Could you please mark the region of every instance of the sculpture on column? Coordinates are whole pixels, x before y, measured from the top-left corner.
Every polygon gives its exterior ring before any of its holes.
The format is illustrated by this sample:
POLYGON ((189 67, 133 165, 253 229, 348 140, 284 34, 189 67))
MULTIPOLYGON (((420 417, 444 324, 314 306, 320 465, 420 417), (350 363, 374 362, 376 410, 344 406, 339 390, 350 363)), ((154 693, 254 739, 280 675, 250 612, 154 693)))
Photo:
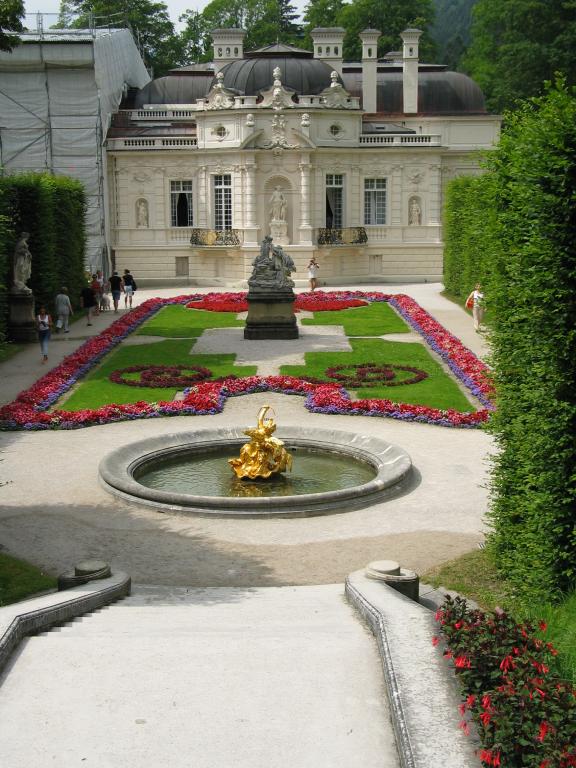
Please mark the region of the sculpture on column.
POLYGON ((13 282, 12 293, 28 294, 32 294, 32 290, 26 285, 31 276, 32 255, 29 250, 27 241, 29 236, 28 232, 22 232, 18 241, 15 247, 13 259, 13 282))
POLYGON ((418 198, 412 197, 409 204, 409 208, 408 221, 409 225, 421 225, 422 221, 422 213, 420 204, 418 198))

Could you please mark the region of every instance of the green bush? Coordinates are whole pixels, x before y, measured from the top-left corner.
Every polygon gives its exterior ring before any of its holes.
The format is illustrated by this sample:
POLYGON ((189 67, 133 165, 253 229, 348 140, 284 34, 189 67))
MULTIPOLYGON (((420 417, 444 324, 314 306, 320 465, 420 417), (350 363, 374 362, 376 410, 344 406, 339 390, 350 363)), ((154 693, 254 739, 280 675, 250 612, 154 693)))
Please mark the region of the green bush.
POLYGON ((14 244, 14 235, 10 225, 10 191, 7 185, 3 183, 3 179, 0 179, 0 344, 3 344, 6 338, 8 311, 7 293, 11 282, 11 254, 14 244))

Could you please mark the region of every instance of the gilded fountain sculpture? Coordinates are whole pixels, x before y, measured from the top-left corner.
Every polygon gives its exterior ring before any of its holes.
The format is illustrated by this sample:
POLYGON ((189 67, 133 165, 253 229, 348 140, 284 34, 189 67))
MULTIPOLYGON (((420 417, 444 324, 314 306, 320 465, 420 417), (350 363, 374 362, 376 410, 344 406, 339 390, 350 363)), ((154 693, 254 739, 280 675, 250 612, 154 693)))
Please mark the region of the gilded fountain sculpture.
POLYGON ((254 480, 259 479, 266 479, 275 474, 281 473, 292 469, 292 457, 284 447, 284 442, 273 436, 277 426, 271 417, 266 418, 267 412, 272 408, 267 404, 260 408, 257 419, 257 426, 243 431, 252 439, 243 445, 238 458, 229 459, 230 464, 237 478, 254 480))

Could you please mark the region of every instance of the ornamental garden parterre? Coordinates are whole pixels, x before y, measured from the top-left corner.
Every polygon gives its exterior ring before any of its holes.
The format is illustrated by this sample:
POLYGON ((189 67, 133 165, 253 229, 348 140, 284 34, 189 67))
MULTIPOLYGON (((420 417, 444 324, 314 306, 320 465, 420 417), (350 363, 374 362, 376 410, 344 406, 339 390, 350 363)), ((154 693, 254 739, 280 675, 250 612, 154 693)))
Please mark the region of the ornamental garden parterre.
MULTIPOLYGON (((102 363, 107 356, 131 334, 138 331, 147 332, 142 326, 166 307, 174 306, 217 313, 230 313, 231 319, 212 326, 208 320, 206 327, 238 325, 232 316, 247 309, 246 293, 218 293, 151 299, 120 318, 98 336, 88 341, 9 404, 0 409, 0 427, 5 430, 70 429, 131 419, 217 413, 223 410, 228 397, 257 392, 276 392, 305 396, 305 407, 312 412, 386 417, 452 427, 475 428, 486 422, 493 407, 489 370, 486 365, 408 296, 358 291, 333 291, 298 295, 294 309, 316 313, 333 312, 343 324, 349 310, 385 302, 401 316, 415 333, 420 334, 428 348, 440 356, 454 375, 482 406, 475 410, 443 409, 380 397, 354 399, 349 390, 383 389, 419 384, 428 378, 428 373, 417 366, 358 358, 364 348, 359 344, 354 360, 319 368, 320 376, 307 374, 266 376, 218 373, 203 355, 201 365, 190 355, 190 363, 176 364, 167 359, 165 365, 142 358, 139 365, 120 366, 110 372, 108 379, 112 384, 158 391, 164 388, 183 391, 182 399, 108 403, 96 407, 66 410, 58 407, 58 401, 102 363)), ((202 330, 194 329, 189 334, 199 336, 202 330)), ((211 355, 216 363, 223 356, 211 355)), ((144 346, 138 354, 146 355, 144 346)))

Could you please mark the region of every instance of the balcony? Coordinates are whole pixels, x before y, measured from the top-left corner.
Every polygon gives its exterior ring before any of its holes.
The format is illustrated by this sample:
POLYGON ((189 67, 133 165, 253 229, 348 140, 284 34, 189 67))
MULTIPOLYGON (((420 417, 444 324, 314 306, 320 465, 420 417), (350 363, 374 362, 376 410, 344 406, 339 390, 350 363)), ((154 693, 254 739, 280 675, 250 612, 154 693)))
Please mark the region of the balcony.
POLYGON ((164 138, 156 137, 137 137, 133 138, 114 138, 108 139, 107 144, 108 149, 115 151, 120 150, 164 150, 197 149, 197 138, 192 138, 168 137, 164 138))
POLYGON ((364 134, 359 136, 359 142, 360 146, 441 146, 441 134, 364 134))
POLYGON ((320 228, 318 231, 317 242, 318 246, 332 246, 353 245, 364 244, 368 242, 367 234, 364 227, 349 227, 340 229, 328 228, 320 228))
POLYGON ((232 229, 228 230, 223 230, 201 229, 197 228, 191 230, 190 244, 194 246, 236 246, 240 245, 241 241, 237 230, 232 229))

